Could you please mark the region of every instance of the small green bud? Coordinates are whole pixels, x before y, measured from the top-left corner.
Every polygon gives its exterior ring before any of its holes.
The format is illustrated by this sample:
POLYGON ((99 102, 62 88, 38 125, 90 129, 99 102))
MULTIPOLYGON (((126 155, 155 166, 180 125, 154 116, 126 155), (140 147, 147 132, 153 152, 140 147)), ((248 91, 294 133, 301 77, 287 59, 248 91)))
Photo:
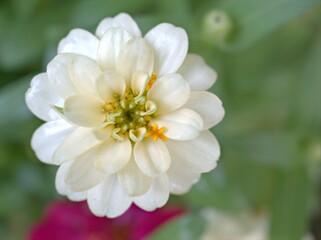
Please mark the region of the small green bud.
POLYGON ((203 35, 206 41, 210 43, 219 43, 224 42, 229 35, 233 27, 233 24, 230 18, 224 11, 218 10, 213 10, 206 14, 203 20, 203 35))
POLYGON ((130 102, 129 107, 129 109, 134 109, 136 106, 135 102, 130 102))

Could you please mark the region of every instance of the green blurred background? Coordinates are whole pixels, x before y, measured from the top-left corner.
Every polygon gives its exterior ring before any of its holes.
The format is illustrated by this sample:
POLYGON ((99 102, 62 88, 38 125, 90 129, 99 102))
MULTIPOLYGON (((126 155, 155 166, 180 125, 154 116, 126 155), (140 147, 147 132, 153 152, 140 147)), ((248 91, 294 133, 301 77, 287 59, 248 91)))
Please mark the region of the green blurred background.
POLYGON ((200 182, 186 195, 171 198, 171 202, 182 203, 192 211, 183 223, 178 220, 155 235, 178 237, 183 228, 190 232, 190 239, 197 239, 202 230, 204 220, 199 215, 199 209, 209 207, 232 213, 248 210, 267 213, 270 218, 269 239, 292 240, 299 239, 307 232, 313 232, 316 239, 321 239, 321 215, 320 211, 321 173, 321 0, 162 0, 158 1, 142 0, 0 0, 0 239, 24 239, 29 227, 40 218, 47 203, 59 198, 53 185, 56 167, 45 165, 38 161, 30 147, 31 134, 42 123, 28 111, 24 102, 24 94, 33 75, 45 71, 47 63, 55 56, 58 43, 72 28, 79 27, 93 32, 101 19, 122 12, 129 12, 138 23, 144 34, 157 23, 168 22, 185 28, 189 36, 190 44, 189 51, 202 55, 218 74, 218 80, 211 90, 222 99, 226 112, 223 122, 212 129, 221 144, 222 152, 218 167, 210 173, 204 174, 200 182), (233 23, 230 32, 225 31, 228 19, 233 23), (218 22, 213 16, 215 9, 220 10, 218 22))

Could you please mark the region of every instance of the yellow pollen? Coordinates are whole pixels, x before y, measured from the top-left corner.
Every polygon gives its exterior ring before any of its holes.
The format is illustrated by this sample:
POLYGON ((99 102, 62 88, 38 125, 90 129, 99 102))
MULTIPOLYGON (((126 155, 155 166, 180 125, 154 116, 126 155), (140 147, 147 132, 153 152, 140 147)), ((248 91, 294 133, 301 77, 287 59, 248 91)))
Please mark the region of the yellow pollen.
POLYGON ((146 86, 146 90, 149 91, 152 87, 154 83, 155 83, 157 79, 157 75, 154 73, 153 72, 146 86))
POLYGON ((109 103, 105 103, 104 106, 103 110, 104 109, 106 111, 110 111, 114 110, 114 108, 113 104, 109 103))
POLYGON ((155 122, 149 132, 147 132, 146 137, 152 137, 152 139, 154 142, 158 140, 159 138, 164 141, 167 141, 168 139, 164 134, 164 133, 167 129, 164 127, 163 127, 159 129, 157 124, 155 122))
POLYGON ((119 106, 119 102, 116 101, 112 103, 112 106, 116 108, 119 106))

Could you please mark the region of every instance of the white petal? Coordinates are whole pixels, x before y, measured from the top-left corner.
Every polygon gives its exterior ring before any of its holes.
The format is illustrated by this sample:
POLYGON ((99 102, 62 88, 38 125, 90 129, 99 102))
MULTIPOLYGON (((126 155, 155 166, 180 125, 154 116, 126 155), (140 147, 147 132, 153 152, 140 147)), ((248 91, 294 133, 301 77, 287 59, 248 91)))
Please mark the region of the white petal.
POLYGON ((114 124, 108 123, 106 122, 98 126, 93 129, 93 134, 94 132, 95 137, 101 141, 103 141, 107 139, 112 135, 114 128, 114 124))
POLYGON ((57 191, 59 194, 67 196, 70 200, 75 201, 82 201, 86 199, 87 197, 87 192, 75 192, 71 191, 69 187, 66 185, 65 181, 65 177, 72 163, 73 162, 69 162, 62 164, 59 168, 56 174, 55 184, 57 191))
POLYGON ((204 125, 203 130, 209 129, 218 123, 223 119, 225 112, 225 111, 219 98, 215 95, 209 92, 201 91, 203 92, 191 92, 190 98, 184 106, 184 107, 189 108, 195 111, 202 117, 204 125))
POLYGON ((100 143, 100 142, 95 136, 90 128, 78 128, 69 136, 62 142, 54 153, 53 158, 53 163, 58 164, 74 159, 90 149, 100 143))
POLYGON ((32 137, 31 144, 37 156, 42 162, 50 164, 54 164, 52 161, 53 154, 54 152, 62 141, 71 134, 74 129, 72 126, 63 120, 58 120, 56 121, 52 121, 44 124, 37 129, 34 133, 32 137))
POLYGON ((127 195, 132 197, 144 195, 147 192, 151 185, 151 181, 152 179, 141 172, 141 171, 137 166, 132 154, 132 158, 122 170, 118 172, 118 178, 123 190, 127 195))
POLYGON ((96 79, 100 76, 101 72, 98 66, 95 61, 89 58, 84 56, 78 55, 73 58, 69 66, 69 71, 70 77, 73 82, 73 83, 77 89, 81 92, 91 94, 96 94, 96 88, 95 83, 96 79))
POLYGON ((64 104, 63 103, 62 107, 52 106, 52 110, 55 111, 56 114, 58 115, 59 119, 66 121, 67 123, 75 127, 75 128, 79 127, 79 126, 70 121, 64 114, 63 112, 63 108, 64 104))
POLYGON ((97 60, 100 67, 104 70, 115 70, 116 66, 116 61, 118 57, 121 48, 123 44, 127 41, 132 38, 132 35, 125 29, 121 27, 117 28, 111 28, 105 33, 100 42, 98 52, 97 60))
POLYGON ((65 177, 65 182, 69 187, 72 191, 79 192, 86 191, 94 187, 104 180, 105 174, 94 167, 94 160, 97 155, 97 148, 93 148, 78 157, 74 160, 73 160, 71 165, 65 177))
MULTIPOLYGON (((171 166, 167 173, 169 179, 170 185, 170 189, 171 193, 176 194, 183 194, 189 191, 192 185, 196 183, 199 179, 201 174, 188 166, 184 161, 184 159, 181 159, 180 156, 171 155, 173 159, 171 166)), ((169 153, 172 154, 172 152, 169 153)))
POLYGON ((59 119, 57 113, 52 109, 52 105, 60 106, 63 104, 63 100, 54 90, 50 84, 46 73, 42 73, 37 75, 32 79, 30 87, 26 93, 25 98, 26 103, 28 107, 36 116, 45 121, 55 120, 59 119))
POLYGON ((104 103, 101 99, 95 96, 91 95, 75 95, 66 99, 64 106, 64 115, 72 122, 80 126, 87 127, 93 127, 98 125, 102 123, 105 119, 105 115, 102 110, 104 103))
POLYGON ((151 47, 147 41, 141 38, 134 38, 136 39, 131 39, 124 43, 120 51, 116 64, 116 69, 124 78, 129 87, 131 80, 132 76, 135 72, 142 71, 151 74, 154 64, 154 58, 153 51, 151 47))
POLYGON ((203 59, 199 56, 195 54, 188 54, 180 69, 178 71, 184 78, 189 84, 191 88, 191 90, 196 91, 204 91, 208 89, 215 83, 217 76, 216 72, 205 63, 203 59))
POLYGON ((217 161, 220 155, 220 148, 218 143, 216 139, 213 134, 209 131, 205 131, 200 133, 199 137, 192 140, 186 141, 175 141, 169 140, 166 144, 170 153, 173 162, 176 161, 184 162, 188 167, 194 171, 199 172, 208 172, 215 168, 217 164, 217 161))
POLYGON ((169 183, 168 178, 166 174, 163 174, 153 179, 152 184, 148 192, 142 196, 134 198, 133 199, 135 204, 141 208, 147 211, 152 211, 156 209, 157 208, 164 206, 168 200, 169 196, 169 183))
POLYGON ((149 78, 149 74, 145 72, 137 72, 133 74, 131 81, 131 87, 133 92, 135 96, 140 96, 144 93, 145 89, 150 77, 149 78))
POLYGON ((164 127, 167 129, 164 133, 166 137, 176 140, 189 140, 194 138, 198 136, 200 131, 203 129, 203 121, 201 117, 195 111, 188 109, 179 109, 179 110, 166 114, 160 116, 152 120, 152 123, 158 123, 159 128, 164 127))
POLYGON ((104 72, 97 80, 96 83, 96 87, 99 94, 101 98, 105 100, 107 102, 111 102, 116 100, 115 94, 119 97, 123 96, 125 92, 126 88, 126 83, 122 76, 117 73, 113 71, 106 71, 108 72, 104 72))
POLYGON ((189 97, 190 93, 190 89, 188 83, 178 74, 169 74, 162 77, 155 82, 152 87, 148 93, 148 98, 156 103, 158 107, 158 113, 160 114, 170 112, 179 108, 184 105, 187 101, 189 97))
POLYGON ((96 159, 95 160, 95 166, 99 169, 106 172, 107 173, 111 174, 116 172, 123 168, 128 162, 130 159, 132 151, 132 148, 130 140, 127 137, 123 142, 119 141, 113 139, 105 141, 99 148, 99 151, 96 159))
POLYGON ((136 143, 134 149, 134 158, 137 165, 144 174, 151 177, 155 177, 167 171, 171 163, 171 159, 167 148, 164 143, 160 140, 153 142, 151 138, 148 138, 136 143))
POLYGON ((54 89, 62 98, 66 98, 69 96, 74 95, 79 93, 78 89, 75 86, 71 78, 70 77, 69 71, 69 67, 72 62, 75 59, 76 55, 74 54, 60 54, 62 55, 57 55, 47 66, 47 72, 48 78, 50 83, 54 89))
POLYGON ((94 188, 88 191, 88 202, 90 210, 97 216, 106 216, 110 218, 114 218, 119 216, 123 214, 130 206, 132 202, 130 198, 124 193, 119 183, 116 175, 111 175, 110 177, 106 177, 105 181, 104 181, 94 188))
POLYGON ((105 33, 111 28, 116 27, 122 27, 126 29, 132 36, 137 37, 141 37, 141 33, 136 23, 128 14, 124 13, 120 13, 113 18, 106 18, 101 21, 98 26, 96 31, 96 35, 101 38, 102 38, 105 33))
POLYGON ((58 193, 62 195, 66 195, 70 193, 71 191, 68 187, 65 182, 65 176, 67 172, 68 172, 72 162, 68 162, 63 164, 58 168, 57 174, 56 172, 55 185, 58 193))
POLYGON ((158 25, 152 29, 146 34, 145 39, 150 43, 154 50, 155 60, 154 72, 160 76, 167 74, 176 72, 183 62, 186 56, 188 48, 188 40, 186 32, 182 28, 176 27, 172 25, 167 23, 163 23, 158 25))
POLYGON ((83 192, 70 192, 67 196, 67 198, 71 201, 75 202, 79 202, 83 201, 87 199, 87 191, 83 192))
POLYGON ((91 59, 85 56, 69 53, 65 53, 57 56, 48 64, 47 69, 48 78, 50 83, 57 93, 64 98, 80 93, 91 94, 96 94, 95 81, 97 77, 101 74, 101 72, 97 64, 91 59))
POLYGON ((58 53, 73 53, 83 55, 91 58, 95 60, 96 60, 97 51, 99 43, 99 41, 94 35, 87 31, 82 29, 73 29, 65 38, 60 41, 58 48, 58 53))

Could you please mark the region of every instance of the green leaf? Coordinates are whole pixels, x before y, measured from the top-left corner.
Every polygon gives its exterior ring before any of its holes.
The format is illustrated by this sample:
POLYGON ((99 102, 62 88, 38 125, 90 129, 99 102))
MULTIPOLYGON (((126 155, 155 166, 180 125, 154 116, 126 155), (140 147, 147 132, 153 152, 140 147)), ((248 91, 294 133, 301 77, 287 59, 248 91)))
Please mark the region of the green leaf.
POLYGON ((320 108, 321 102, 321 67, 321 34, 319 33, 314 40, 313 44, 302 59, 301 63, 301 67, 297 75, 297 79, 294 94, 294 99, 292 107, 293 112, 293 116, 295 126, 302 125, 303 129, 309 128, 309 131, 315 133, 319 135, 318 131, 320 130, 321 114, 320 108))
POLYGON ((295 167, 284 173, 279 174, 277 179, 278 187, 275 194, 271 212, 271 226, 270 231, 271 239, 278 240, 301 240, 307 231, 307 228, 309 208, 308 208, 311 190, 311 186, 305 167, 301 165, 295 167))
POLYGON ((271 166, 284 169, 294 164, 293 159, 297 155, 298 141, 299 137, 298 134, 282 133, 274 133, 264 132, 258 133, 249 133, 242 135, 235 135, 229 140, 225 143, 227 152, 229 158, 233 159, 243 159, 246 161, 254 162, 261 165, 265 167, 271 166))
POLYGON ((320 0, 268 0, 259 0, 255 1, 249 0, 231 0, 227 1, 223 1, 219 8, 225 10, 227 14, 231 17, 234 23, 234 38, 230 45, 234 49, 241 49, 247 47, 276 29, 280 27, 287 22, 305 13, 320 3, 320 0))
POLYGON ((192 240, 199 239, 201 234, 203 233, 205 225, 205 221, 201 216, 199 213, 195 212, 190 214, 189 214, 182 217, 169 222, 164 226, 157 230, 155 234, 151 237, 148 239, 155 240, 162 240, 166 239, 175 240, 192 240))

